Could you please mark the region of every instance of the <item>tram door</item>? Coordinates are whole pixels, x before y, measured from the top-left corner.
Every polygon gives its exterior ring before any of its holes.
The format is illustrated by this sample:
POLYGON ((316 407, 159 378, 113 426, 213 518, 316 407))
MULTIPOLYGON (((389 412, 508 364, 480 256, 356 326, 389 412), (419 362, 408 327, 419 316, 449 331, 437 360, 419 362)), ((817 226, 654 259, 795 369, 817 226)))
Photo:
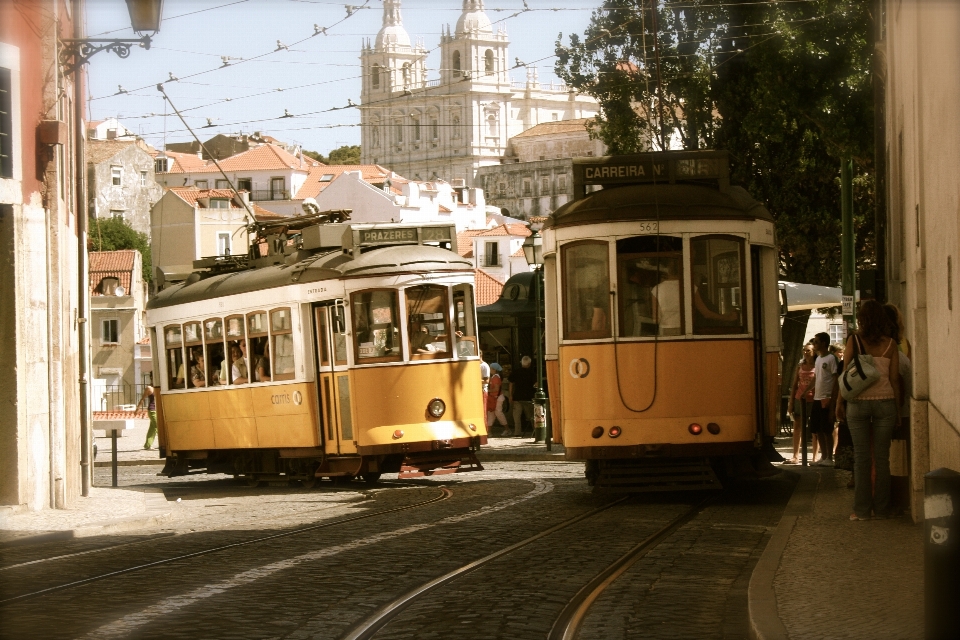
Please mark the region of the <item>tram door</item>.
POLYGON ((345 315, 342 301, 338 301, 315 307, 315 330, 317 345, 318 381, 320 401, 321 424, 324 431, 325 453, 329 455, 355 454, 357 450, 353 425, 350 397, 350 384, 347 363, 347 340, 345 315))

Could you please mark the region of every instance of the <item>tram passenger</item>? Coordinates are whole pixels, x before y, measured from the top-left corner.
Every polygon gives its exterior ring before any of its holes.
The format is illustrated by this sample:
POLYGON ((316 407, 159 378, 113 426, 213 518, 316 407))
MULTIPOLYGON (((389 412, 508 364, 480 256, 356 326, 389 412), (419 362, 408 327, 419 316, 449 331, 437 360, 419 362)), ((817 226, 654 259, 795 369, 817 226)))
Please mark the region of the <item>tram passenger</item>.
POLYGON ((651 302, 654 321, 658 326, 660 335, 681 335, 681 318, 680 305, 681 301, 680 288, 679 260, 674 259, 665 259, 661 262, 665 271, 664 279, 651 289, 651 302))
POLYGON ((232 362, 231 367, 231 378, 233 384, 247 384, 249 376, 248 373, 247 360, 245 353, 245 340, 240 340, 238 345, 232 345, 230 349, 230 354, 232 362))
POLYGON ((191 353, 194 364, 191 367, 190 372, 191 386, 195 388, 198 387, 206 387, 207 385, 205 365, 203 355, 202 348, 196 346, 191 353))
POLYGON ((271 373, 269 351, 269 347, 265 346, 263 355, 255 357, 256 364, 255 371, 255 382, 266 382, 272 380, 271 373))
POLYGON ((695 311, 701 319, 723 323, 735 323, 739 322, 739 313, 736 311, 730 311, 721 314, 713 310, 703 299, 701 293, 701 289, 707 288, 707 279, 702 275, 699 286, 695 285, 693 291, 693 299, 695 311))

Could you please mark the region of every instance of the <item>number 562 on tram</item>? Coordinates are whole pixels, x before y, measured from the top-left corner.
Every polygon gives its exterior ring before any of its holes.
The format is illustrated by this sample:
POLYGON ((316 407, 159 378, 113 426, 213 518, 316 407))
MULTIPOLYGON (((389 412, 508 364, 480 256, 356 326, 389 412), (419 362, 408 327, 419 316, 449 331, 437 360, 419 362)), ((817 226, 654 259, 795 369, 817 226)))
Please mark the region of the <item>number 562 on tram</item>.
POLYGON ((373 482, 383 473, 399 472, 401 477, 482 469, 474 454, 486 440, 474 304, 472 264, 448 248, 457 241, 453 225, 352 224, 341 221, 346 212, 327 212, 258 225, 249 256, 210 258, 194 263, 200 269, 183 283, 163 289, 148 305, 147 320, 154 346, 160 442, 169 476, 201 471, 232 474, 252 482, 295 478, 309 485, 324 477, 360 477, 373 482))

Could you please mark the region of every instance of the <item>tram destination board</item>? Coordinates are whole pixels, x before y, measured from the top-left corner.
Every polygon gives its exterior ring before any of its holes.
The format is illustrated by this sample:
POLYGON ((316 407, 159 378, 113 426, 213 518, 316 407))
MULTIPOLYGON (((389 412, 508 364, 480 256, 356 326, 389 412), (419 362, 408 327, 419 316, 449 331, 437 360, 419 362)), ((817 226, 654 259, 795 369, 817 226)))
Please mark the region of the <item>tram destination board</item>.
POLYGON ((421 226, 386 224, 365 226, 353 226, 344 234, 343 247, 346 251, 364 247, 412 244, 437 243, 452 243, 455 236, 455 225, 439 225, 421 226))
POLYGON ((586 194, 586 185, 614 186, 648 183, 700 182, 719 186, 722 191, 729 186, 729 160, 727 151, 691 151, 673 152, 669 151, 593 158, 577 158, 573 160, 573 170, 575 199, 582 199, 586 194))

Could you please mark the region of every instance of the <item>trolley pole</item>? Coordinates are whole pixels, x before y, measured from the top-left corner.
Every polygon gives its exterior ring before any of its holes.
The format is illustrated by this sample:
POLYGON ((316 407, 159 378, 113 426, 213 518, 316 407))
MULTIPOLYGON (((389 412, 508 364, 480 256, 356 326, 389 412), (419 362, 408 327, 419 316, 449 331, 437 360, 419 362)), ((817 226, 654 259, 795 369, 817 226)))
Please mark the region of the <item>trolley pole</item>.
POLYGON ((841 286, 842 300, 842 315, 847 335, 851 334, 856 329, 855 318, 855 301, 856 281, 855 258, 855 237, 853 219, 852 175, 853 167, 853 162, 851 158, 844 158, 841 163, 841 193, 842 227, 841 252, 842 280, 841 286))

